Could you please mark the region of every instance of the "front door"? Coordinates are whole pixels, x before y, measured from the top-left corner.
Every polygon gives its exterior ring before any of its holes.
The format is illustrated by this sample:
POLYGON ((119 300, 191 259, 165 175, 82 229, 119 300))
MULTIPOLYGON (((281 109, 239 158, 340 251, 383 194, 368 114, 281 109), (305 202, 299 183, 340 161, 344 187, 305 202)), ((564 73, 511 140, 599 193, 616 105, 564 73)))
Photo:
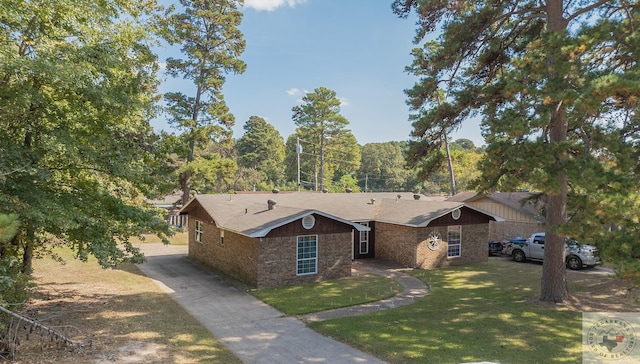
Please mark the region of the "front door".
MULTIPOLYGON (((358 247, 358 254, 361 255, 368 255, 369 253, 369 231, 361 231, 360 233, 360 237, 358 247)), ((362 222, 361 225, 369 227, 369 223, 367 222, 362 222)))
POLYGON ((369 222, 357 222, 358 224, 372 228, 370 231, 363 231, 361 232, 355 231, 353 237, 353 251, 352 251, 354 259, 369 258, 373 258, 374 256, 375 245, 374 222, 367 221, 369 222))

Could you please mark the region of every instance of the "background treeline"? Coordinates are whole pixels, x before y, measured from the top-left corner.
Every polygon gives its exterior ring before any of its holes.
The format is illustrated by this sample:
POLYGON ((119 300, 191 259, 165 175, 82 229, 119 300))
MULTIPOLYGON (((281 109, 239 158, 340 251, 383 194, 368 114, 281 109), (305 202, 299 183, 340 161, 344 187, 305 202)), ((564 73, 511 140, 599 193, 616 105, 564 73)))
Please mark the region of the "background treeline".
MULTIPOLYGON (((244 125, 244 134, 223 146, 219 144, 212 145, 202 154, 209 155, 217 154, 226 159, 232 168, 226 169, 227 175, 220 173, 216 181, 195 177, 193 187, 197 193, 223 193, 231 191, 269 191, 274 189, 294 191, 298 189, 298 156, 300 161, 300 191, 320 190, 319 172, 317 163, 319 145, 302 137, 297 133, 289 136, 286 141, 278 131, 261 117, 253 116, 244 125)), ((429 194, 451 194, 451 187, 448 168, 444 166, 440 170, 425 177, 420 177, 418 168, 408 168, 405 161, 408 141, 392 141, 359 145, 353 137, 341 143, 341 147, 328 150, 325 154, 325 177, 322 186, 331 192, 343 192, 347 189, 357 192, 405 191, 429 194)), ((470 139, 459 139, 449 143, 457 191, 473 189, 473 181, 480 173, 477 166, 484 148, 475 146, 470 139)))

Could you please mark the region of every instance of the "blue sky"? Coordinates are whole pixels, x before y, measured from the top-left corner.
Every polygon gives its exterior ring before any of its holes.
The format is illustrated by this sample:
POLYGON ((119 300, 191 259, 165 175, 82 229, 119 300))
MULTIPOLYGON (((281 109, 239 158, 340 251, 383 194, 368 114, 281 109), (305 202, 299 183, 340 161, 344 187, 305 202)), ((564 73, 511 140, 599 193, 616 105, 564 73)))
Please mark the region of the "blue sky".
MULTIPOLYGON (((349 127, 361 146, 368 143, 407 140, 411 129, 404 90, 412 86, 416 79, 403 70, 411 61, 412 40, 415 33, 415 19, 399 19, 391 10, 391 0, 245 0, 241 30, 247 44, 242 57, 248 68, 242 75, 228 75, 223 91, 228 106, 235 116, 234 137, 239 138, 244 133, 243 126, 251 115, 261 116, 278 130, 285 139, 295 131, 291 108, 300 104, 303 95, 319 87, 326 87, 335 91, 342 102, 340 113, 350 121, 349 127)), ((467 122, 469 125, 452 135, 452 139, 469 138, 478 146, 485 144, 476 122, 467 122)), ((161 88, 161 92, 178 90, 190 94, 184 81, 167 78, 161 88)), ((153 121, 156 128, 170 130, 163 119, 153 121)), ((167 51, 160 54, 162 61, 170 56, 179 59, 180 55, 167 51)))

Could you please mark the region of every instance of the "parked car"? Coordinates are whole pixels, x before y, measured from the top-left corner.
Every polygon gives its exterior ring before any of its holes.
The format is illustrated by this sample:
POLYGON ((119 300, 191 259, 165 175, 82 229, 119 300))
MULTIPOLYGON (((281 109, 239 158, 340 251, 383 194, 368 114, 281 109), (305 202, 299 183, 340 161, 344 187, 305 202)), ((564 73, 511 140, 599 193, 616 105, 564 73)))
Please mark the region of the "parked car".
MULTIPOLYGON (((574 239, 568 238, 565 241, 565 261, 568 268, 575 270, 585 267, 591 267, 602 264, 598 249, 593 246, 585 244, 581 244, 574 239)), ((507 247, 503 251, 512 256, 515 261, 520 262, 527 260, 543 261, 544 256, 545 232, 534 234, 527 240, 521 238, 512 240, 507 247)))

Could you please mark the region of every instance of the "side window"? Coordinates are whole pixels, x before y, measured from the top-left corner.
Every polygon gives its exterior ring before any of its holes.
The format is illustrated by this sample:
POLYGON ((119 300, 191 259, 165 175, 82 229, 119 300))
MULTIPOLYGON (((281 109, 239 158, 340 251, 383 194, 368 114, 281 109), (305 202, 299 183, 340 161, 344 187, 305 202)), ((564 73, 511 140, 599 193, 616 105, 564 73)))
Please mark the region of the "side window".
POLYGON ((306 236, 297 236, 297 275, 317 274, 317 235, 308 235, 306 236))
POLYGON ((196 242, 202 243, 203 229, 203 222, 201 221, 196 220, 195 223, 195 235, 194 237, 196 242))
POLYGON ((543 236, 536 236, 533 241, 534 244, 545 244, 545 237, 543 236))
POLYGON ((461 225, 455 226, 449 226, 447 229, 447 241, 448 245, 447 256, 450 258, 457 257, 461 257, 461 225))

